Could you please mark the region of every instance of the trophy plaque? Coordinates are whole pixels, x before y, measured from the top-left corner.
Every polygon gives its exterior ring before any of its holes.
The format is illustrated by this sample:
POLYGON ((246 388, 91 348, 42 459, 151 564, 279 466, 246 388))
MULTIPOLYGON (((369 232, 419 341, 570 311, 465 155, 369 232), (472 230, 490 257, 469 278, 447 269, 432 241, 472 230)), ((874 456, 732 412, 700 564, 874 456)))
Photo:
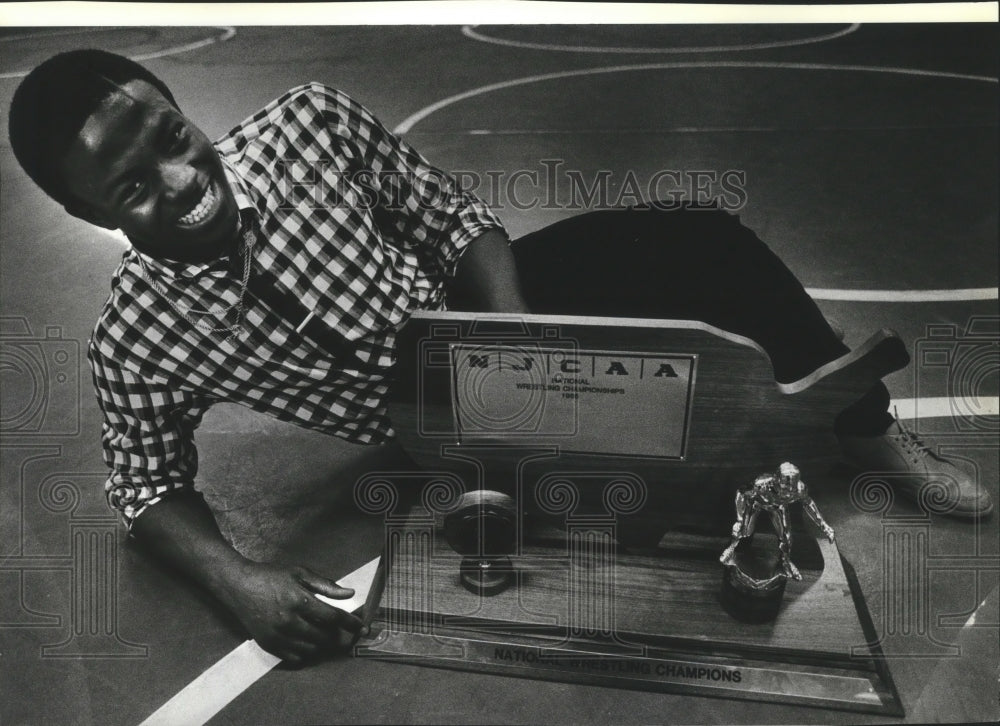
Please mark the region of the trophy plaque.
POLYGON ((390 408, 399 441, 423 471, 418 504, 396 512, 397 499, 375 493, 387 475, 361 480, 355 495, 364 510, 385 516, 384 589, 370 635, 359 642, 356 654, 415 664, 618 687, 800 704, 883 714, 902 713, 857 584, 793 465, 776 463, 791 459, 808 474, 811 462, 831 461, 837 449, 831 428, 835 416, 885 375, 909 362, 904 346, 890 330, 877 333, 857 350, 788 385, 776 384, 767 357, 753 342, 698 322, 547 316, 426 312, 414 316, 399 336, 397 370, 390 408))

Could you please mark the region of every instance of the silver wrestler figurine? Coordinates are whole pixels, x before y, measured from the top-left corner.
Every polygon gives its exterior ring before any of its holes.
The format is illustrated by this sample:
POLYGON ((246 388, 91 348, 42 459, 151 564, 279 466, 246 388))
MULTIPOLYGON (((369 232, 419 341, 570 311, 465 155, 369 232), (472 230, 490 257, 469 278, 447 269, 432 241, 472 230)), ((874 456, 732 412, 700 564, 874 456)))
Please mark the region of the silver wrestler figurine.
POLYGON ((732 541, 719 558, 724 565, 733 565, 734 553, 740 542, 753 534, 756 519, 761 510, 769 513, 779 541, 780 563, 784 577, 801 581, 801 574, 790 559, 791 537, 789 529, 788 506, 797 502, 801 503, 809 517, 823 532, 830 542, 834 542, 834 531, 823 519, 816 505, 808 493, 806 485, 800 478, 799 469, 793 464, 786 462, 780 465, 777 474, 763 474, 757 477, 751 487, 737 491, 735 502, 737 517, 732 529, 732 541))

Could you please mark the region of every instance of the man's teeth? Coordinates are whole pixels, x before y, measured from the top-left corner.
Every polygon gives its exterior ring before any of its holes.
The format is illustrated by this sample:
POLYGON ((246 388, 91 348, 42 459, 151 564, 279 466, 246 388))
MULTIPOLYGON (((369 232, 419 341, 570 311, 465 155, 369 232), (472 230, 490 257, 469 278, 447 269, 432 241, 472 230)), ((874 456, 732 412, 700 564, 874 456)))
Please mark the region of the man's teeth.
POLYGON ((196 224, 204 220, 213 210, 215 206, 216 198, 213 187, 210 184, 203 197, 193 209, 178 220, 181 225, 191 225, 196 224))

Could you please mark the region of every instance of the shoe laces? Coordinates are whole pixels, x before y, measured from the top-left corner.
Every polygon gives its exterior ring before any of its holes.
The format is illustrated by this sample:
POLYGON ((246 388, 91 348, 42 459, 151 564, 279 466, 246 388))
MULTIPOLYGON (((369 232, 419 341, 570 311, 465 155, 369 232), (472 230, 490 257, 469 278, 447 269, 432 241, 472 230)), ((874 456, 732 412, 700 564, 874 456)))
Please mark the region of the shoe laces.
POLYGON ((914 462, 927 457, 938 458, 934 453, 917 434, 906 427, 898 417, 898 409, 894 408, 894 417, 898 433, 893 436, 902 446, 907 453, 913 456, 914 462))

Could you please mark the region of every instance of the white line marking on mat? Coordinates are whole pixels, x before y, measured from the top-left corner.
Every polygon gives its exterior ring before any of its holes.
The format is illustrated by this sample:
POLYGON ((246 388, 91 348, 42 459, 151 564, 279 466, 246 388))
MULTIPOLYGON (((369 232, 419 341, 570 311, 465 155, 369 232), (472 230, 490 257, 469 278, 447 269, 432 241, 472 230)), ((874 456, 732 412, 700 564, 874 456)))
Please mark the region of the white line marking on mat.
POLYGON ((845 28, 829 34, 789 40, 743 44, 739 45, 696 47, 698 46, 657 48, 653 47, 613 47, 573 46, 502 39, 486 35, 476 29, 478 25, 466 25, 461 28, 462 34, 474 40, 504 46, 550 51, 599 53, 606 54, 626 54, 630 53, 649 54, 712 52, 728 52, 797 46, 821 42, 838 38, 854 32, 861 26, 858 22, 845 28))
POLYGON ((991 397, 985 396, 958 399, 951 397, 937 397, 893 399, 890 404, 890 412, 895 406, 899 419, 951 418, 957 415, 964 416, 995 416, 1000 415, 1000 397, 991 397))
POLYGON ((0 37, 0 43, 14 42, 45 37, 50 37, 99 32, 103 29, 97 28, 73 28, 75 29, 42 31, 9 36, 0 37))
POLYGON ((131 60, 138 61, 143 61, 186 52, 219 42, 224 42, 229 40, 236 35, 236 29, 233 27, 222 27, 223 34, 217 37, 205 39, 184 45, 174 47, 159 51, 133 56, 131 60))
POLYGON ((198 726, 205 723, 280 662, 278 658, 266 652, 252 640, 248 640, 229 653, 194 680, 144 721, 140 726, 178 726, 183 723, 198 726))
POLYGON ((479 135, 516 136, 544 135, 593 134, 635 135, 650 134, 697 133, 761 133, 813 131, 887 131, 993 129, 996 124, 967 123, 969 124, 934 125, 922 124, 896 125, 837 125, 825 126, 821 125, 779 126, 708 126, 694 127, 688 126, 666 127, 617 127, 541 128, 465 129, 429 130, 416 132, 425 135, 479 135))
POLYGON ((815 300, 829 300, 875 302, 934 302, 949 301, 998 300, 998 288, 942 289, 920 290, 860 290, 840 289, 806 288, 806 292, 815 300))
MULTIPOLYGON (((140 726, 201 726, 218 713, 243 692, 280 663, 280 659, 266 652, 255 641, 247 640, 210 667, 147 718, 140 726)), ((347 600, 333 600, 317 594, 318 599, 352 612, 364 605, 380 559, 376 558, 338 580, 339 585, 355 589, 355 595, 347 600)))
POLYGON ((413 113, 394 128, 394 133, 401 134, 407 133, 418 123, 441 109, 467 99, 499 90, 551 80, 581 76, 647 70, 662 70, 692 68, 779 69, 794 70, 848 71, 906 75, 997 83, 998 79, 993 77, 928 70, 890 67, 778 62, 706 61, 702 62, 676 62, 614 66, 571 70, 522 77, 485 85, 444 98, 413 113))
MULTIPOLYGON (((190 43, 148 53, 130 56, 131 60, 139 62, 187 52, 219 42, 226 42, 236 35, 235 27, 221 25, 218 29, 223 31, 221 35, 204 39, 190 43)), ((4 73, 0 73, 0 79, 20 78, 26 76, 31 70, 25 70, 4 73)))

